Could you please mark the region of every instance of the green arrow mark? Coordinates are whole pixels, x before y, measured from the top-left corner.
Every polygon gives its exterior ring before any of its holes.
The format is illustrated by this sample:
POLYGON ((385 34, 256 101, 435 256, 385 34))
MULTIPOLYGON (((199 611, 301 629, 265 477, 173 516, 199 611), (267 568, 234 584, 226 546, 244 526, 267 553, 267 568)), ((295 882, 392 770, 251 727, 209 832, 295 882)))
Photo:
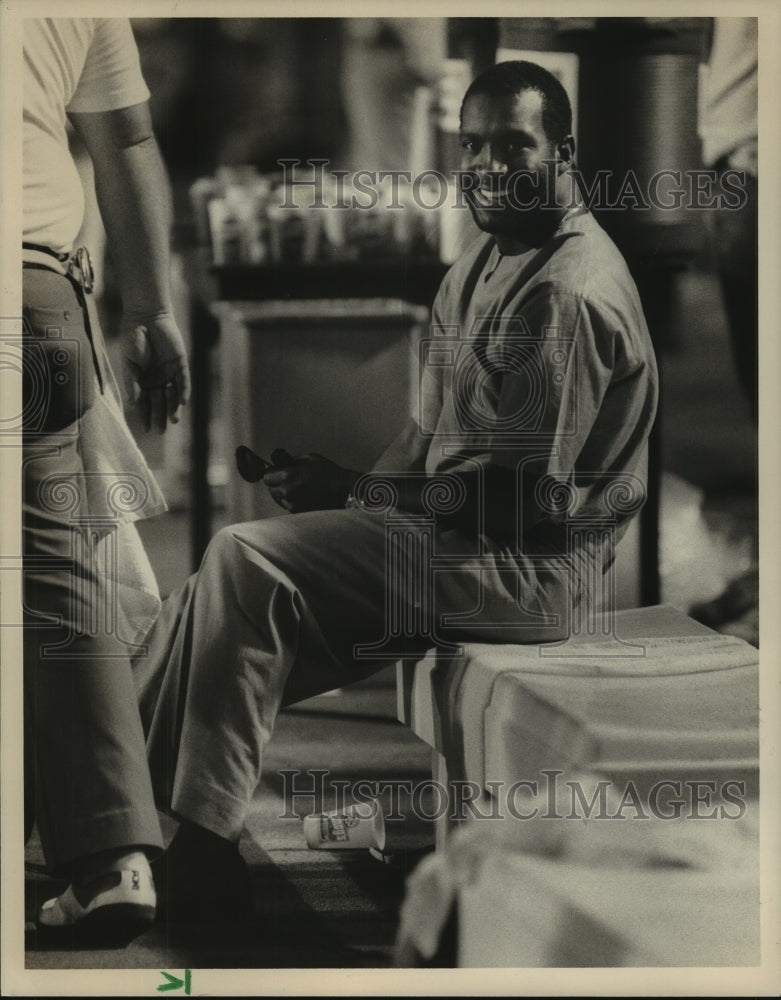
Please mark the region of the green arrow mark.
POLYGON ((167 982, 161 984, 157 987, 157 991, 164 992, 164 991, 177 990, 183 987, 186 995, 189 995, 191 991, 191 972, 187 968, 184 973, 184 978, 183 980, 166 972, 161 970, 161 974, 166 978, 167 982))

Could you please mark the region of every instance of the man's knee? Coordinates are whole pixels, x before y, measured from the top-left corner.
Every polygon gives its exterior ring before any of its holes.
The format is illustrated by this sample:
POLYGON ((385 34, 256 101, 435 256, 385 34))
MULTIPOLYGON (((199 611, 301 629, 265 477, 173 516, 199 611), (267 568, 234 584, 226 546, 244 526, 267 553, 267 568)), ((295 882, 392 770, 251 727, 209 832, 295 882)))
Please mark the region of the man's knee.
POLYGON ((238 545, 232 525, 220 529, 211 538, 204 554, 201 566, 201 571, 207 566, 212 567, 233 563, 238 545))
POLYGON ((213 561, 233 565, 238 559, 249 558, 254 562, 264 559, 274 563, 294 549, 298 549, 307 545, 307 538, 297 528, 301 515, 293 517, 287 516, 270 517, 249 522, 236 523, 220 529, 213 537, 207 549, 205 560, 213 561))
POLYGON ((251 564, 255 566, 262 565, 273 554, 274 546, 272 539, 273 531, 267 527, 266 521, 258 521, 245 525, 241 524, 229 525, 219 530, 212 538, 205 552, 200 572, 216 573, 221 576, 229 575, 238 576, 243 568, 251 564))

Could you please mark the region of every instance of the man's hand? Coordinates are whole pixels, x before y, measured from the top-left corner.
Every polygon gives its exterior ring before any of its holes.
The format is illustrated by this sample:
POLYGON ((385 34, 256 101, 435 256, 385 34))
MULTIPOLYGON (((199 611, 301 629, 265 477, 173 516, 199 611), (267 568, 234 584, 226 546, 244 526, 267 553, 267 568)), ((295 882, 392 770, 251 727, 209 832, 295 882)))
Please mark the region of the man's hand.
POLYGON ((273 498, 280 506, 293 513, 343 507, 350 492, 359 476, 357 472, 345 469, 318 454, 310 454, 294 459, 282 469, 275 469, 265 473, 263 480, 273 498))
POLYGON ((173 315, 169 312, 146 317, 130 316, 123 319, 121 334, 125 391, 130 404, 140 407, 146 431, 165 432, 168 422, 178 423, 180 407, 190 400, 190 375, 183 339, 173 315))

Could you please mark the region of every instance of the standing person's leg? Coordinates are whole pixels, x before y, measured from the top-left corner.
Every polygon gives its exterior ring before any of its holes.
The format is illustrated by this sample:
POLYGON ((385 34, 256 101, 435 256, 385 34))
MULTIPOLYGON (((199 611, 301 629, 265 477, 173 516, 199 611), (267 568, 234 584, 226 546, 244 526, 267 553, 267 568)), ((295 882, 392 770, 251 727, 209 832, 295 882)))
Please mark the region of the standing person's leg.
MULTIPOLYGON (((738 380, 750 407, 750 415, 756 429, 758 415, 758 178, 747 173, 745 187, 746 201, 738 208, 721 207, 714 215, 715 249, 732 353, 738 380)), ((757 613, 759 598, 759 583, 756 529, 754 535, 751 567, 729 583, 724 591, 715 598, 694 605, 688 609, 692 616, 712 628, 729 625, 754 643, 758 642, 757 613)), ((715 167, 721 175, 727 167, 723 161, 715 167)))
POLYGON ((758 415, 758 178, 746 174, 746 202, 738 209, 722 208, 715 215, 716 250, 722 291, 734 361, 739 381, 750 404, 752 418, 756 423, 758 415))
MULTIPOLYGON (((115 597, 110 580, 103 579, 80 551, 85 536, 25 503, 23 520, 25 567, 25 687, 31 710, 29 740, 34 752, 34 773, 25 777, 35 784, 36 817, 44 855, 51 871, 70 880, 74 900, 69 895, 43 910, 38 920, 46 926, 82 922, 93 905, 99 908, 92 923, 103 925, 108 934, 112 917, 120 929, 143 925, 154 916, 155 897, 147 858, 162 850, 162 837, 153 798, 128 650, 106 631, 106 611, 115 597)), ((30 468, 53 462, 40 458, 26 462, 26 487, 43 481, 41 467, 34 476, 30 468)), ((59 479, 69 449, 64 447, 54 461, 59 479)))
MULTIPOLYGON (((34 568, 44 552, 67 562, 75 558, 75 534, 61 528, 40 529, 26 525, 26 558, 30 567, 25 574, 25 596, 29 618, 25 633, 25 679, 33 710, 33 740, 36 768, 36 819, 47 863, 53 874, 68 876, 78 869, 81 858, 134 844, 155 853, 162 847, 159 823, 153 799, 129 655, 112 635, 82 632, 83 625, 105 609, 113 598, 110 583, 94 575, 92 568, 82 563, 74 574, 67 569, 34 568), (47 626, 38 616, 57 616, 60 624, 47 626), (43 538, 43 544, 35 544, 30 537, 43 538)), ((98 621, 98 631, 107 623, 98 621)))
POLYGON ((162 838, 152 793, 128 650, 108 631, 107 613, 117 595, 89 554, 108 526, 78 522, 89 473, 84 467, 79 440, 79 419, 96 397, 95 373, 81 310, 68 281, 51 272, 25 272, 25 414, 26 418, 23 472, 23 534, 25 593, 25 695, 29 709, 27 738, 35 765, 25 780, 35 782, 36 816, 45 856, 51 871, 72 881, 66 894, 45 904, 39 915, 39 926, 77 929, 80 934, 130 932, 154 916, 155 895, 147 858, 162 849, 162 838))

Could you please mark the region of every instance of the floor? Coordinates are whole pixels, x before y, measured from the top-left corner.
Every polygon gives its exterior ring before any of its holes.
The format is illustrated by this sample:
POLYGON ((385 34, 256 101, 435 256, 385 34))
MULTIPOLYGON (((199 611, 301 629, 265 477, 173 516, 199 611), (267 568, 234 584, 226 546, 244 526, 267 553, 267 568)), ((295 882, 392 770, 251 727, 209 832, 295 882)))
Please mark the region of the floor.
MULTIPOLYGON (((360 685, 295 706, 282 713, 269 750, 267 771, 242 841, 242 852, 251 866, 257 918, 238 935, 227 937, 208 923, 194 924, 186 934, 182 928, 157 926, 122 951, 70 953, 29 949, 26 960, 29 969, 102 968, 383 968, 391 964, 399 909, 406 877, 426 837, 396 856, 395 864, 384 864, 367 853, 313 851, 306 847, 300 819, 279 819, 285 796, 281 770, 330 768, 330 776, 346 780, 399 778, 422 779, 428 775, 429 751, 395 721, 394 675, 387 671, 360 685)), ((662 358, 664 393, 662 424, 665 470, 662 534, 663 599, 687 610, 718 597, 732 580, 752 570, 756 551, 755 440, 747 409, 733 375, 717 285, 710 274, 694 272, 681 283, 679 319, 662 358)), ((189 516, 184 507, 142 528, 163 594, 178 584, 189 572, 189 516)), ((36 903, 54 889, 43 871, 39 845, 34 837, 26 852, 26 899, 28 920, 36 903)), ((757 607, 727 605, 718 626, 758 642, 757 607)), ((330 804, 300 799, 293 809, 299 816, 330 804)), ((160 457, 159 444, 149 444, 150 461, 160 457)), ((217 526, 225 514, 216 510, 217 526)))
MULTIPOLYGON (((319 696, 282 712, 266 757, 265 772, 240 847, 251 869, 256 920, 238 930, 231 928, 225 933, 206 920, 182 926, 159 924, 124 949, 98 952, 72 952, 38 949, 27 952, 28 969, 142 968, 281 968, 386 967, 392 964, 396 924, 406 876, 425 845, 425 830, 407 839, 402 852, 381 860, 366 852, 309 850, 302 827, 302 816, 336 807, 337 783, 419 781, 429 777, 430 750, 395 721, 395 688, 393 672, 388 671, 334 695, 319 696), (326 770, 324 778, 311 772, 326 770)), ((26 916, 31 919, 36 905, 60 887, 46 877, 37 839, 27 847, 26 916)), ((172 834, 175 826, 169 822, 166 832, 172 834)))

